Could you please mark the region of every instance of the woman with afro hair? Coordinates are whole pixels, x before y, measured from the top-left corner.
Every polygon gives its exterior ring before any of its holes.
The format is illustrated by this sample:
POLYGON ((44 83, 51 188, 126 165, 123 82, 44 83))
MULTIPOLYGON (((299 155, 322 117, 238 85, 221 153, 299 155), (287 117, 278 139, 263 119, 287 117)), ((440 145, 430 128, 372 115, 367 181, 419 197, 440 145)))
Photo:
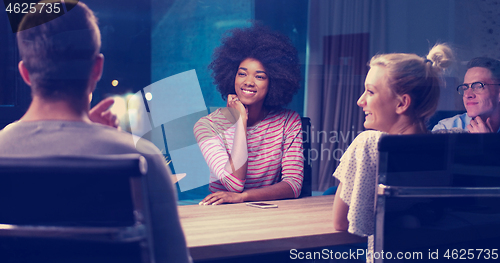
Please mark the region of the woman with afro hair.
POLYGON ((209 188, 212 193, 200 201, 201 205, 270 200, 298 197, 301 191, 303 176, 303 161, 301 123, 300 117, 296 112, 281 108, 291 101, 293 96, 299 88, 300 72, 297 51, 286 37, 258 24, 251 27, 231 30, 222 40, 222 45, 214 51, 213 60, 209 66, 212 71, 214 82, 223 99, 227 101, 227 107, 219 109, 198 121, 194 128, 195 137, 211 172, 209 188))

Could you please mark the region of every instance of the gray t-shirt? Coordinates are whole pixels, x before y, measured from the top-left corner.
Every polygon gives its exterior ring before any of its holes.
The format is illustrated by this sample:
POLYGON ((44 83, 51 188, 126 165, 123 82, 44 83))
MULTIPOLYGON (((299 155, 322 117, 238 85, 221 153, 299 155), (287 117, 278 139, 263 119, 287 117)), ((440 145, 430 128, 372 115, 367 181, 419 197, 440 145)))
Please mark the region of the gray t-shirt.
POLYGON ((171 174, 162 155, 156 147, 148 141, 143 139, 138 140, 136 145, 131 134, 119 131, 113 128, 98 124, 91 124, 75 121, 58 121, 40 121, 16 122, 9 125, 0 131, 0 156, 31 155, 99 155, 137 153, 142 155, 147 159, 148 169, 146 178, 149 195, 149 201, 156 262, 191 262, 185 239, 179 220, 176 199, 176 193, 170 178, 171 174))

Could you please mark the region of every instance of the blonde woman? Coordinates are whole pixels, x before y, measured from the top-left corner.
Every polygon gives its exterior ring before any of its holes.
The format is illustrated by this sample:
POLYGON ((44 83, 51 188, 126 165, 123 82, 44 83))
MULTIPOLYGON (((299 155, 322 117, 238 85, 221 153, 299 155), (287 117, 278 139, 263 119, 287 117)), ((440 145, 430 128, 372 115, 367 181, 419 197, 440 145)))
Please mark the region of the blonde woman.
POLYGON ((442 73, 453 63, 453 51, 446 45, 440 44, 433 47, 425 58, 412 54, 398 53, 378 55, 372 58, 369 64, 370 68, 365 81, 365 89, 357 103, 362 108, 365 115, 364 127, 369 130, 358 135, 341 158, 340 163, 333 175, 340 181, 333 205, 333 221, 335 230, 345 231, 362 236, 369 236, 368 248, 373 248, 374 216, 374 202, 378 159, 379 159, 377 146, 380 137, 386 134, 418 134, 427 133, 426 122, 434 113, 437 107, 442 73))

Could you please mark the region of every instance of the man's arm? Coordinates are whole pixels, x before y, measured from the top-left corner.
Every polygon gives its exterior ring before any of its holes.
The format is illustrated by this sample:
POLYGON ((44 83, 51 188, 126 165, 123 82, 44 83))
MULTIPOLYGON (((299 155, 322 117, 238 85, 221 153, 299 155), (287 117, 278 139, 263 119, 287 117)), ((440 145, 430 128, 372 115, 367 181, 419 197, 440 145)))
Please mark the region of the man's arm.
POLYGON ((177 206, 177 194, 171 179, 171 172, 166 164, 160 152, 152 147, 141 139, 138 144, 138 149, 148 161, 148 171, 146 177, 150 212, 150 216, 155 256, 156 262, 169 262, 190 263, 191 259, 182 227, 180 221, 177 206))

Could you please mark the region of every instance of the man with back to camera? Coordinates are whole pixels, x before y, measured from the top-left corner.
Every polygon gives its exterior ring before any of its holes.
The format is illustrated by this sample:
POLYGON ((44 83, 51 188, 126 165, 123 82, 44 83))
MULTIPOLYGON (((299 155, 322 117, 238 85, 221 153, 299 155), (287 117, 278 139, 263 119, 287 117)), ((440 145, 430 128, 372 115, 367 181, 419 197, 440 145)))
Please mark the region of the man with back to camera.
MULTIPOLYGON (((18 65, 23 80, 31 87, 32 101, 27 111, 20 120, 9 125, 0 132, 0 156, 31 155, 95 155, 139 153, 146 158, 148 166, 146 178, 149 196, 155 262, 191 262, 178 216, 175 190, 170 179, 170 172, 165 164, 163 156, 153 144, 141 138, 135 145, 131 134, 119 131, 115 128, 91 122, 92 120, 112 126, 114 122, 102 112, 113 102, 108 101, 99 105, 100 109, 94 110, 93 117, 89 117, 89 107, 92 93, 102 74, 104 58, 99 52, 101 43, 97 21, 92 11, 84 3, 71 0, 67 0, 61 3, 66 5, 67 13, 59 17, 55 13, 36 12, 26 14, 21 23, 17 35, 18 45, 22 61, 18 65), (40 24, 41 19, 48 22, 40 24)), ((49 3, 62 2, 52 0, 43 2, 49 3)))
POLYGON ((453 117, 441 120, 438 124, 434 126, 433 131, 445 129, 458 128, 466 130, 472 133, 485 133, 500 132, 500 61, 495 59, 484 57, 477 57, 468 62, 467 67, 467 71, 464 77, 464 83, 458 86, 457 90, 463 97, 464 105, 467 111, 466 113, 457 115, 453 117))

